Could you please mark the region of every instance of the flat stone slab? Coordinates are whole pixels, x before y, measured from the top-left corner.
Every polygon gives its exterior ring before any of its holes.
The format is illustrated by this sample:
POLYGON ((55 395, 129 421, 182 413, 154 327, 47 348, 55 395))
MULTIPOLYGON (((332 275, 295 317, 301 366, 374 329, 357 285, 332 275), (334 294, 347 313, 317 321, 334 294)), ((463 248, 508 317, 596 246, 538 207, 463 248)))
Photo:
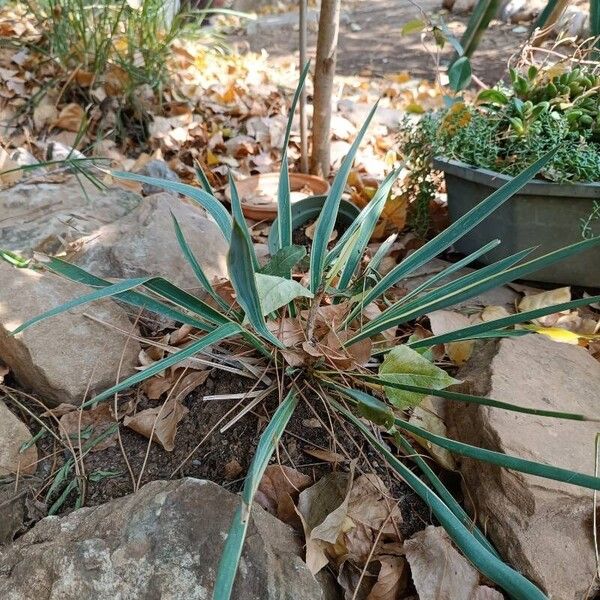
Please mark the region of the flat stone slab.
POLYGON ((20 253, 29 256, 35 251, 53 255, 64 250, 72 242, 94 232, 100 228, 121 218, 138 206, 143 199, 138 195, 115 187, 102 192, 81 176, 79 181, 70 175, 64 183, 25 183, 0 191, 0 248, 20 253))
POLYGON ((51 405, 63 402, 79 404, 86 398, 115 384, 120 374, 121 379, 133 374, 138 361, 139 344, 113 328, 137 334, 125 311, 113 300, 104 300, 81 306, 38 323, 15 336, 10 333, 24 322, 66 302, 90 292, 89 287, 66 280, 52 274, 36 272, 30 269, 18 269, 0 259, 0 360, 9 367, 21 385, 37 393, 44 403, 51 405), (85 315, 91 315, 107 324, 106 326, 85 315))
MULTIPOLYGON (((592 521, 594 508, 592 490, 504 469, 471 459, 459 458, 465 494, 482 526, 505 559, 535 582, 554 600, 582 600, 597 587, 592 521)), ((600 418, 600 364, 583 348, 551 341, 543 336, 534 334, 518 338, 508 338, 476 346, 473 357, 459 373, 464 391, 525 407, 582 414, 594 418, 600 418)), ((598 431, 598 423, 540 417, 472 404, 447 402, 447 420, 449 436, 473 445, 591 475, 594 471, 595 438, 598 431)))

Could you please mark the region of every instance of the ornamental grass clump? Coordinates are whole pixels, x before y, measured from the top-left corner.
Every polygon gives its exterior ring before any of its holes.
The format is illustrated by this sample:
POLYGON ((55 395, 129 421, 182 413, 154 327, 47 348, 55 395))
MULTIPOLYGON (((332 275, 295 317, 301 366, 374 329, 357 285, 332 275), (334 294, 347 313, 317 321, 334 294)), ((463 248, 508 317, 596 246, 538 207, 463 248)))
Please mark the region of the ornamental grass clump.
MULTIPOLYGON (((220 563, 213 598, 224 600, 230 598, 257 487, 293 412, 306 395, 317 394, 384 457, 391 470, 404 480, 423 500, 460 549, 482 573, 516 599, 543 599, 543 592, 500 559, 495 550, 412 445, 410 437, 417 436, 449 451, 515 470, 598 490, 599 478, 471 446, 432 433, 408 421, 408 413, 428 395, 440 396, 451 402, 467 402, 533 414, 538 418, 587 419, 584 415, 537 410, 446 389, 457 381, 433 362, 429 349, 436 345, 461 340, 530 334, 511 326, 551 313, 600 301, 599 295, 517 314, 426 339, 400 338, 397 329, 432 311, 448 307, 598 244, 598 238, 586 240, 528 261, 529 248, 450 282, 448 277, 501 243, 497 239, 432 277, 398 300, 392 300, 391 289, 446 249, 506 201, 555 158, 549 152, 383 276, 378 269, 392 242, 385 243, 369 262, 365 260, 366 247, 399 171, 389 174, 372 199, 332 247, 329 242, 355 153, 377 107, 370 113, 334 179, 316 226, 309 257, 310 269, 305 282, 293 276, 294 266, 306 256, 306 248, 293 245, 287 150, 292 116, 286 130, 278 198, 278 251, 264 267, 259 264, 244 217, 234 181, 231 177, 231 215, 214 196, 204 175, 198 172, 202 188, 120 172, 113 173, 115 177, 151 184, 184 195, 210 213, 228 242, 229 293, 225 294, 206 277, 173 216, 176 237, 204 292, 200 298, 157 276, 111 283, 55 257, 43 263, 46 269, 95 288, 90 293, 32 319, 18 328, 17 332, 79 304, 110 297, 192 326, 198 333, 193 342, 87 401, 84 406, 97 404, 214 345, 254 353, 262 362, 256 372, 278 381, 279 403, 260 439, 245 481, 241 504, 232 521, 220 563)), ((306 67, 292 105, 292 115, 307 71, 306 67)))

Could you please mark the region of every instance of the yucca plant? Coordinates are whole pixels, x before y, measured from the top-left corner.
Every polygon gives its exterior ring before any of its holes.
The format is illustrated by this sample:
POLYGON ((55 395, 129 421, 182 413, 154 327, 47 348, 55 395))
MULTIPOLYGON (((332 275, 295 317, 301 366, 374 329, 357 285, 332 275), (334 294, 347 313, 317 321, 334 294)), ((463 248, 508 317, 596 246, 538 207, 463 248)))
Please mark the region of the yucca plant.
POLYGON ((290 418, 305 395, 317 394, 387 460, 388 466, 420 496, 467 558, 486 576, 514 598, 532 600, 546 597, 536 586, 503 561, 408 439, 415 435, 452 452, 514 470, 599 490, 599 478, 475 447, 434 434, 407 421, 407 412, 429 394, 455 402, 468 402, 550 418, 587 420, 585 415, 538 410, 445 389, 457 381, 433 363, 428 350, 438 344, 471 339, 521 335, 528 332, 512 329, 513 324, 599 301, 600 295, 526 312, 425 339, 398 339, 398 326, 517 278, 600 243, 597 237, 527 261, 530 248, 448 283, 448 277, 500 243, 496 240, 439 273, 397 301, 390 301, 390 289, 450 246, 523 187, 553 156, 548 154, 497 191, 432 240, 405 258, 383 277, 377 270, 392 242, 388 240, 367 264, 364 257, 367 244, 398 172, 390 174, 369 203, 331 249, 328 245, 354 156, 376 108, 371 111, 334 180, 317 223, 310 253, 310 268, 306 286, 292 277, 293 266, 305 256, 307 249, 293 245, 287 151, 292 117, 307 70, 306 66, 293 102, 284 143, 278 199, 279 250, 265 266, 260 268, 242 211, 234 180, 230 177, 232 214, 215 198, 203 173, 198 173, 202 188, 115 171, 115 177, 156 185, 184 195, 210 212, 229 244, 228 265, 230 282, 236 299, 232 306, 216 291, 190 250, 177 220, 173 219, 177 240, 206 295, 200 299, 162 278, 143 278, 111 283, 59 259, 50 257, 43 265, 51 271, 94 288, 92 292, 34 318, 20 326, 15 333, 75 306, 110 296, 197 328, 199 339, 87 401, 84 406, 95 405, 217 343, 243 345, 257 353, 279 381, 280 402, 261 437, 245 481, 240 508, 235 514, 220 562, 213 598, 223 600, 230 598, 256 490, 290 418), (404 463, 412 460, 420 470, 420 477, 404 463))

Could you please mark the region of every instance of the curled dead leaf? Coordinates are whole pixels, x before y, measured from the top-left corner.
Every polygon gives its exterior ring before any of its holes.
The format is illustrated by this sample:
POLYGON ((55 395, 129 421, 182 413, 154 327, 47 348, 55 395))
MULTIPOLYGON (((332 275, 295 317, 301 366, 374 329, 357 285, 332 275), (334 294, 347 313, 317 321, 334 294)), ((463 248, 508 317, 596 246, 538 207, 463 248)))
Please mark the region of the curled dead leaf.
MULTIPOLYGON (((557 304, 571 301, 571 292, 570 287, 564 287, 536 294, 527 295, 519 301, 518 308, 519 312, 523 312, 552 306, 557 304)), ((536 324, 546 327, 554 326, 560 315, 568 313, 569 311, 561 313, 554 313, 534 320, 536 324)))
POLYGON ((132 416, 124 418, 123 424, 138 433, 158 443, 167 451, 172 451, 175 447, 174 443, 178 424, 188 412, 188 409, 175 399, 171 398, 162 405, 158 407, 143 410, 132 416))
POLYGON ((54 127, 77 133, 82 129, 85 117, 84 109, 79 105, 75 103, 70 103, 62 109, 53 124, 54 127))
POLYGON ((269 465, 265 471, 260 483, 255 498, 259 505, 282 521, 296 528, 301 529, 301 522, 295 507, 295 503, 300 493, 310 485, 312 481, 310 477, 292 468, 281 465, 269 465))
MULTIPOLYGON (((471 325, 469 318, 462 314, 454 311, 444 310, 439 310, 426 314, 429 319, 432 332, 435 336, 455 331, 471 325)), ((448 357, 453 363, 460 366, 466 362, 470 357, 472 353, 474 345, 474 340, 466 340, 445 344, 445 350, 448 357)))
POLYGON ((381 565, 377 581, 367 597, 367 600, 396 600, 406 587, 408 582, 408 566, 405 559, 399 556, 379 556, 378 559, 381 565))

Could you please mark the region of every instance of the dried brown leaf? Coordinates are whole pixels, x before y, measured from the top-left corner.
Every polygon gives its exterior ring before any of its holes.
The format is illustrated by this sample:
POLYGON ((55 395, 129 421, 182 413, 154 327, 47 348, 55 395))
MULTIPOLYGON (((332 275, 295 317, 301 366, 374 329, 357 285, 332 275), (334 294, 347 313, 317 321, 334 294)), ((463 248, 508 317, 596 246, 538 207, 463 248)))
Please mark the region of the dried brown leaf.
POLYGON ((167 451, 172 451, 176 445, 174 443, 177 430, 177 425, 187 413, 188 409, 177 401, 173 399, 170 399, 159 407, 151 408, 143 410, 131 417, 125 417, 122 423, 126 426, 149 439, 152 435, 152 440, 159 443, 167 451))
POLYGON ((80 131, 85 117, 85 111, 81 106, 75 103, 71 103, 63 107, 53 125, 54 127, 76 133, 80 131))
POLYGON ((236 479, 242 472, 243 470, 238 460, 233 458, 224 466, 224 474, 226 479, 231 481, 236 479))
POLYGON ((339 453, 321 449, 317 448, 303 448, 303 452, 320 460, 334 464, 347 462, 345 461, 349 460, 343 455, 339 453))
POLYGON ((256 501, 266 510, 284 522, 301 530, 301 522, 295 508, 295 504, 300 492, 307 488, 312 482, 310 477, 289 467, 280 465, 269 465, 265 471, 260 483, 256 496, 256 501))
MULTIPOLYGON (((455 331, 471 325, 471 321, 466 316, 454 311, 442 310, 437 310, 426 315, 429 319, 432 332, 435 336, 455 331)), ((445 345, 445 349, 446 353, 452 362, 457 365, 462 365, 469 359, 472 353, 474 345, 474 340, 466 340, 450 343, 445 345)))
POLYGON ((408 580, 408 566, 405 559, 399 556, 380 556, 376 559, 380 562, 381 566, 377 581, 367 597, 367 600, 397 600, 406 587, 408 580))
MULTIPOLYGON (((79 433, 91 427, 91 435, 86 438, 82 437, 81 440, 82 444, 97 437, 114 424, 116 419, 112 416, 109 403, 102 403, 95 408, 81 411, 74 407, 76 409, 64 413, 61 417, 59 423, 59 428, 62 436, 69 438, 75 447, 79 447, 79 433)), ((103 450, 116 444, 116 430, 115 433, 93 446, 90 452, 95 452, 103 450)))

